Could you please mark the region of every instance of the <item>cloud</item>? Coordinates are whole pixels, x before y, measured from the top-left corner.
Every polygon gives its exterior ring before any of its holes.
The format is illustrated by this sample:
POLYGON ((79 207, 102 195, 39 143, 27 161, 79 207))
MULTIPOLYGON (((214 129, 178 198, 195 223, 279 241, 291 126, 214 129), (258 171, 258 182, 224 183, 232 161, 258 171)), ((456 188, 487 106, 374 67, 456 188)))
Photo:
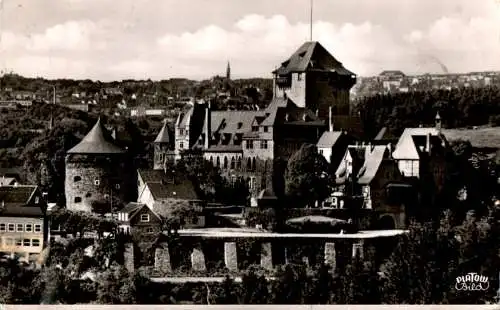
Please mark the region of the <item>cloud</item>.
MULTIPOLYGON (((140 19, 98 20, 81 19, 62 22, 30 35, 24 35, 11 31, 3 31, 0 49, 3 66, 26 75, 65 76, 78 78, 113 79, 138 78, 166 79, 172 77, 207 78, 216 74, 224 74, 227 60, 231 62, 232 72, 236 77, 269 76, 271 71, 288 57, 305 41, 309 40, 309 24, 302 22, 293 22, 283 15, 247 14, 230 24, 224 25, 212 22, 192 30, 183 32, 167 31, 160 26, 152 31, 145 31, 140 19), (138 26, 124 28, 128 24, 138 26)), ((318 19, 313 26, 313 39, 318 41, 349 69, 360 75, 371 75, 387 69, 398 69, 408 73, 441 72, 445 66, 452 72, 500 69, 500 9, 479 17, 465 18, 456 15, 442 16, 429 23, 417 27, 401 29, 369 20, 350 23, 337 24, 325 19, 318 19)))

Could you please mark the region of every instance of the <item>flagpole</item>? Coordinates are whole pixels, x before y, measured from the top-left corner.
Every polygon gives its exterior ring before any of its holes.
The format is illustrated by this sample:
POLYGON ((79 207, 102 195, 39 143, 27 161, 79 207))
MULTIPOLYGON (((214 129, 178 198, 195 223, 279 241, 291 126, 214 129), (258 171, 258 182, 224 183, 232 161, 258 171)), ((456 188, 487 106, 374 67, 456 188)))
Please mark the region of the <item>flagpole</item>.
POLYGON ((310 0, 310 41, 314 40, 313 39, 312 29, 313 27, 313 0, 310 0))

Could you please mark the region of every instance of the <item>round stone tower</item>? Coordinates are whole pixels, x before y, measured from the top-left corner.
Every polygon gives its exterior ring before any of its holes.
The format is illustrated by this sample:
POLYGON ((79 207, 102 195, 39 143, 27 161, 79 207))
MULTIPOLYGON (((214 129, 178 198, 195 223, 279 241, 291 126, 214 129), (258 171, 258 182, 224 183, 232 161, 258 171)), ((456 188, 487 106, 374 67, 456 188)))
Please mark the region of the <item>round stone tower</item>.
POLYGON ((119 199, 123 201, 127 200, 128 175, 127 156, 126 151, 115 145, 111 136, 102 125, 99 119, 89 133, 85 136, 81 142, 67 152, 66 159, 66 168, 65 187, 66 205, 69 210, 82 211, 92 211, 93 202, 111 206, 114 200, 119 199))

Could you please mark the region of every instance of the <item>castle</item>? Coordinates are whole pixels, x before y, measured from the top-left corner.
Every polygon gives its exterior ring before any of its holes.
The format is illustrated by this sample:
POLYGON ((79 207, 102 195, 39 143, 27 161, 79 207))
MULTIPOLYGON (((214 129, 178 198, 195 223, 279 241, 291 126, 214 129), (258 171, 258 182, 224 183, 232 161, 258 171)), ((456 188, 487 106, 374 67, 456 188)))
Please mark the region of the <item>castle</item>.
POLYGON ((131 183, 133 176, 129 158, 126 150, 116 145, 114 140, 104 127, 99 119, 87 135, 83 138, 81 142, 68 151, 66 157, 66 168, 65 185, 66 205, 69 210, 82 211, 93 211, 93 204, 110 204, 111 209, 114 200, 125 201, 135 201, 134 188, 131 183))
POLYGON ((349 130, 356 126, 356 117, 351 115, 349 99, 349 91, 356 81, 356 75, 348 70, 337 60, 318 42, 306 42, 287 60, 273 72, 273 100, 264 110, 213 111, 210 103, 202 105, 198 104, 179 114, 175 124, 174 137, 164 139, 165 125, 162 129, 155 144, 155 169, 163 169, 166 162, 172 162, 181 158, 184 152, 195 150, 201 151, 204 157, 222 170, 226 177, 231 180, 238 178, 246 178, 253 198, 266 191, 277 193, 282 192, 276 176, 283 175, 283 168, 277 163, 285 161, 305 143, 316 144, 330 123, 331 130, 338 129, 349 130))

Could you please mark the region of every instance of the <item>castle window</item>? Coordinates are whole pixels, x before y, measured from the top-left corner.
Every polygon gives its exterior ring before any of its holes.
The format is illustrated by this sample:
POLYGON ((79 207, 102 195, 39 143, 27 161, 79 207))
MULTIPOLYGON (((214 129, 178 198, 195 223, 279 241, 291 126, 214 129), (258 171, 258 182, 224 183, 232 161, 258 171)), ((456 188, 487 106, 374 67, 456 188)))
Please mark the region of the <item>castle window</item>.
POLYGON ((150 217, 149 214, 141 214, 140 221, 143 222, 148 222, 150 221, 150 217))
POLYGON ((148 233, 154 233, 154 229, 152 227, 148 227, 146 231, 148 233))
POLYGON ((261 149, 267 149, 267 140, 261 140, 261 144, 260 142, 261 146, 260 144, 261 149))
POLYGON ((100 180, 97 178, 94 179, 94 184, 97 186, 101 185, 100 184, 100 180))
POLYGON ((120 184, 115 184, 115 189, 119 190, 120 188, 120 184))
POLYGON ((24 225, 22 224, 17 224, 17 232, 23 232, 24 230, 24 225))
POLYGON ((25 229, 26 232, 32 232, 33 226, 32 224, 26 224, 25 229))
POLYGON ((252 130, 253 132, 257 132, 259 127, 257 126, 252 126, 252 130))
POLYGON ((31 240, 29 239, 24 239, 23 242, 23 246, 30 246, 31 244, 31 240))
POLYGON ((8 224, 8 231, 10 232, 14 232, 15 230, 15 225, 13 224, 8 224))
POLYGON ((243 123, 241 122, 239 122, 237 128, 240 129, 242 128, 243 123))
POLYGON ((180 135, 184 135, 184 130, 183 129, 179 129, 179 133, 180 135))
POLYGON ((182 142, 180 142, 179 147, 181 149, 185 148, 184 147, 184 143, 182 142))
POLYGON ((251 178, 250 176, 249 184, 249 188, 250 190, 254 190, 255 188, 255 184, 256 178, 252 176, 251 178))
POLYGON ((216 167, 220 167, 220 158, 221 157, 217 156, 216 163, 216 167))
POLYGON ((75 197, 74 199, 74 203, 81 203, 82 199, 81 197, 75 197))
POLYGON ((41 232, 41 224, 35 224, 34 227, 34 231, 37 232, 41 232))
POLYGON ((1 223, 0 226, 0 232, 5 232, 6 230, 6 224, 5 223, 1 223))
POLYGON ((228 168, 228 160, 226 156, 224 158, 224 167, 223 165, 224 169, 226 169, 228 168))
POLYGON ((33 247, 37 247, 40 246, 40 239, 32 239, 32 245, 33 247))
POLYGON ((236 163, 235 159, 236 158, 232 157, 231 162, 231 169, 235 169, 236 163))
POLYGON ((81 177, 79 176, 75 176, 74 178, 74 182, 78 182, 81 181, 81 177))
POLYGON ((263 129, 264 132, 268 132, 268 126, 264 126, 263 129))
POLYGON ((253 149, 253 140, 247 140, 247 149, 253 149))

